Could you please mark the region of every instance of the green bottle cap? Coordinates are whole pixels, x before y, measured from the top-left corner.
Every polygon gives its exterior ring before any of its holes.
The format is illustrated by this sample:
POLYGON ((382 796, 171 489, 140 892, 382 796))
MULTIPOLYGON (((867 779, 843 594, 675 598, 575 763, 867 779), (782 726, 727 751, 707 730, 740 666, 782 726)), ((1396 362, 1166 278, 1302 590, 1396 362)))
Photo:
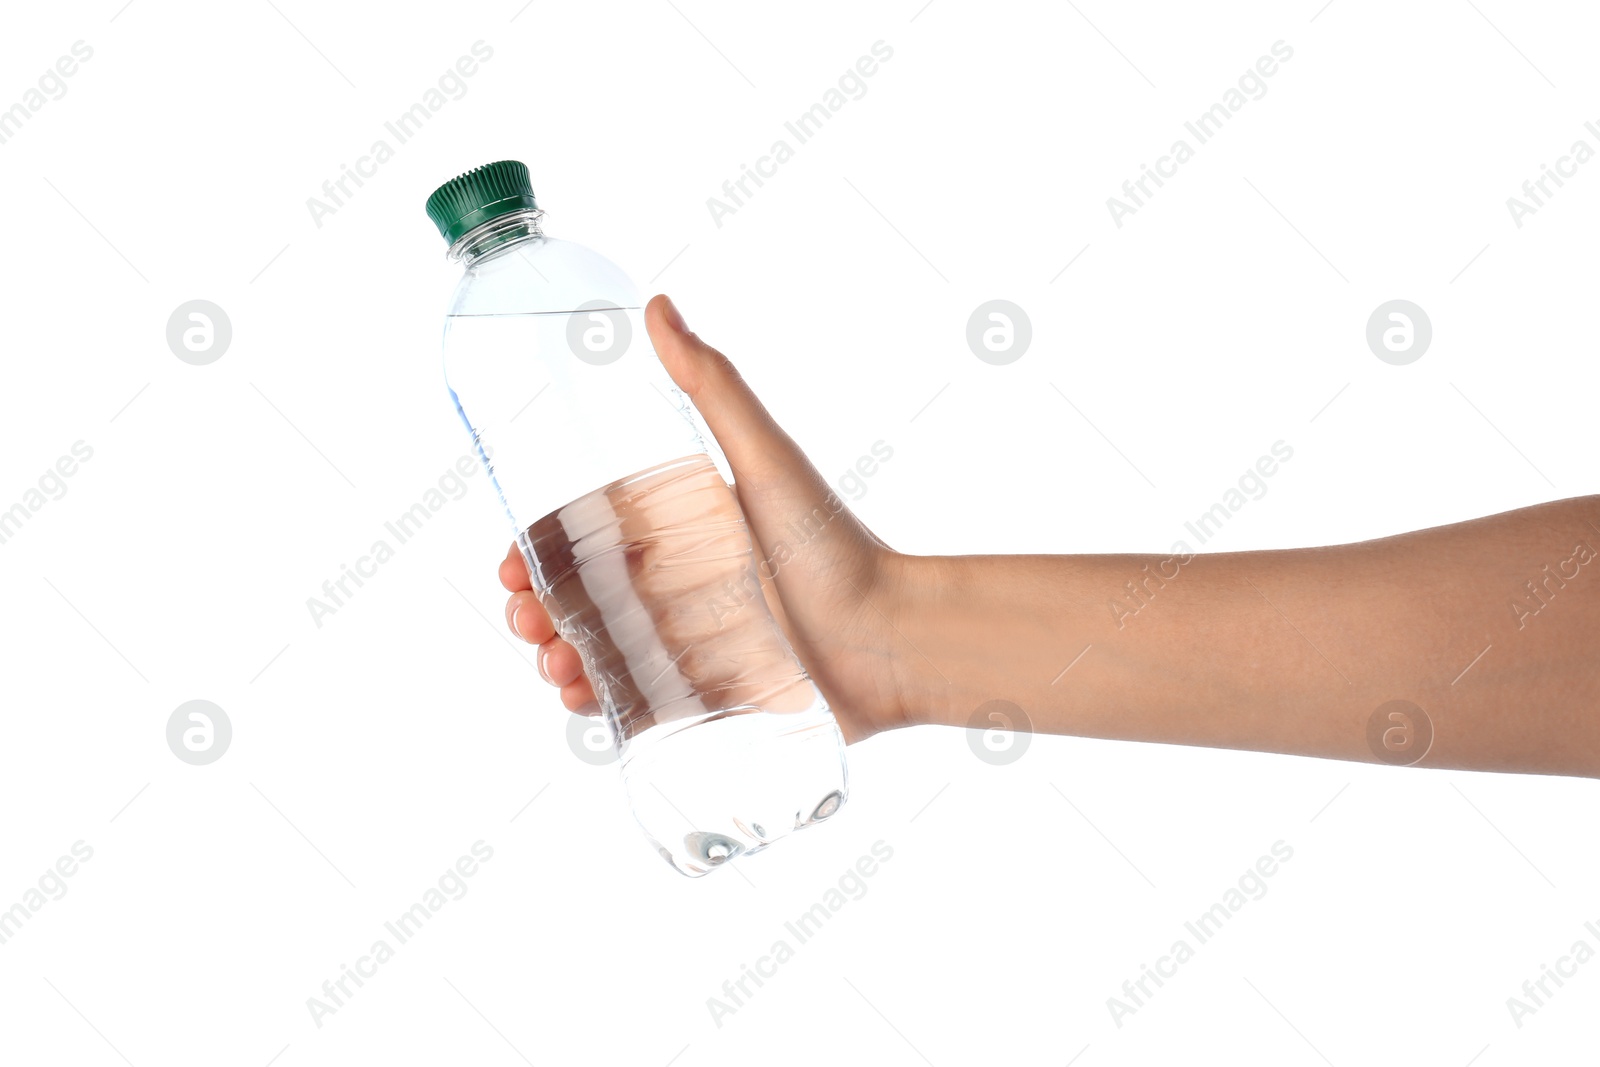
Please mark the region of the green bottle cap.
POLYGON ((487 221, 514 211, 537 208, 528 168, 522 162, 505 160, 474 168, 447 182, 432 193, 426 203, 426 211, 447 241, 453 244, 473 228, 487 221))

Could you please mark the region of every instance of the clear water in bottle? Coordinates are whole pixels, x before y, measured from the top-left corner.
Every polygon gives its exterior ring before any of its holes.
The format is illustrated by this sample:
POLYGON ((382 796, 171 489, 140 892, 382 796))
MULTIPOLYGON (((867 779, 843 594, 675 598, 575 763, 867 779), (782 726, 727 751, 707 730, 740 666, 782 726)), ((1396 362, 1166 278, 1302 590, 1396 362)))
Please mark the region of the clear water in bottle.
POLYGON ((503 161, 467 172, 433 193, 427 208, 464 268, 444 324, 445 369, 450 394, 500 495, 539 597, 561 633, 579 652, 615 745, 632 812, 660 855, 684 874, 699 875, 836 813, 847 793, 843 740, 830 709, 792 650, 762 597, 752 540, 717 447, 691 404, 671 381, 648 345, 638 292, 619 268, 590 250, 545 236, 525 165, 503 161))

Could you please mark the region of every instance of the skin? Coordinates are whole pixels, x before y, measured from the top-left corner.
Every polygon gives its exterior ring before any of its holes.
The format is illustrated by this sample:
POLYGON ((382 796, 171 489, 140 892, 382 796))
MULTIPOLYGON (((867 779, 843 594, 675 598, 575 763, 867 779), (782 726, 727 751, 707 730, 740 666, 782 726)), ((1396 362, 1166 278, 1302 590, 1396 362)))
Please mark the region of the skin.
MULTIPOLYGON (((845 509, 793 440, 776 424, 727 358, 690 332, 668 298, 657 295, 646 308, 646 326, 659 359, 707 420, 735 472, 737 494, 761 558, 796 518, 823 510, 838 513, 762 585, 769 606, 851 742, 906 725, 991 726, 1000 721, 973 717, 989 701, 1005 701, 1010 727, 1040 732, 1465 769, 1600 777, 1600 496, 1587 496, 1356 544, 1293 550, 1177 556, 911 556, 891 550, 845 509), (1395 699, 1414 703, 1407 729, 1433 731, 1424 756, 1395 758, 1370 740, 1369 719, 1380 718, 1379 733, 1400 722, 1377 709, 1395 699)), ((592 712, 595 698, 575 648, 557 636, 514 544, 500 567, 512 632, 539 647, 539 669, 569 710, 592 712)))

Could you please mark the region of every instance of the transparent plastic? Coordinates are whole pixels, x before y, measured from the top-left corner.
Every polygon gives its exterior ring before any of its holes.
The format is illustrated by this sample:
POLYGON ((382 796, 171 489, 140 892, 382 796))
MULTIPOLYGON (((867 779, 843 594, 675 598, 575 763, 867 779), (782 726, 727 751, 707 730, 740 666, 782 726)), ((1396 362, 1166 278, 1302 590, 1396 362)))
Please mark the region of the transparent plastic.
POLYGON ((615 747, 633 815, 659 854, 684 875, 700 875, 836 813, 848 793, 843 738, 827 703, 792 651, 761 593, 753 544, 720 453, 687 397, 671 382, 649 345, 637 290, 618 267, 584 247, 543 236, 540 211, 527 209, 491 220, 460 238, 449 253, 466 268, 451 301, 444 332, 445 371, 450 393, 507 512, 539 597, 563 637, 578 649, 615 747))

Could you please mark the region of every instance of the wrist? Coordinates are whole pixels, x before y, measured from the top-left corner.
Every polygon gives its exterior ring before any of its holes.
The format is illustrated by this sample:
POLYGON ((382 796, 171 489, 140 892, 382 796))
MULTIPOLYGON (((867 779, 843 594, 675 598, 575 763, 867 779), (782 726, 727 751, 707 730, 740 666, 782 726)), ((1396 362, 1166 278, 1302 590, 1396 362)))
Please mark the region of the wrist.
POLYGON ((955 716, 955 666, 948 655, 951 635, 944 631, 964 617, 957 559, 950 557, 894 554, 888 567, 893 593, 884 611, 893 628, 889 665, 898 716, 902 725, 948 724, 965 718, 955 716))

